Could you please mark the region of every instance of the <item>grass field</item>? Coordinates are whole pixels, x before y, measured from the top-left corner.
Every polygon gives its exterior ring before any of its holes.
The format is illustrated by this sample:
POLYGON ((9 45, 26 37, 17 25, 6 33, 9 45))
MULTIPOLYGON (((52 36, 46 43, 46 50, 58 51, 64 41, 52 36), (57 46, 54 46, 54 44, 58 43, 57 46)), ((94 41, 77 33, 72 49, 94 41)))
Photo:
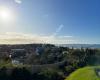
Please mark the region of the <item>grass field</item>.
POLYGON ((74 72, 68 77, 64 80, 100 80, 100 76, 97 75, 95 70, 98 69, 100 69, 100 66, 95 67, 97 66, 93 67, 87 67, 79 69, 74 72))

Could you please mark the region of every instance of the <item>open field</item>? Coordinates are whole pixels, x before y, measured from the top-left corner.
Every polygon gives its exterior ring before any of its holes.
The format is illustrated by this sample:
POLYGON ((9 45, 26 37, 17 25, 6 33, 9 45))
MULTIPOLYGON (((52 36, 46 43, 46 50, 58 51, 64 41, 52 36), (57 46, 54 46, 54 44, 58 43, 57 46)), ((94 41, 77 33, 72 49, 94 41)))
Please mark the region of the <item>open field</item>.
MULTIPOLYGON (((97 76, 96 69, 100 69, 100 66, 96 66, 94 67, 86 67, 79 69, 74 72, 67 78, 64 80, 100 80, 100 76, 98 74, 97 76)), ((99 72, 98 71, 98 73, 99 73, 99 72)))

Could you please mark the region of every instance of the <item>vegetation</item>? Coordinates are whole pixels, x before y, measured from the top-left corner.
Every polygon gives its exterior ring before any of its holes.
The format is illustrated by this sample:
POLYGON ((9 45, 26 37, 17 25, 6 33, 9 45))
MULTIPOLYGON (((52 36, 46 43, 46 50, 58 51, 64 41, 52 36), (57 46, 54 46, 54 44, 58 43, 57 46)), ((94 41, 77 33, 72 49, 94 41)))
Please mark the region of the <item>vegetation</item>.
POLYGON ((79 69, 74 72, 67 78, 64 80, 100 80, 100 75, 98 76, 95 70, 96 68, 100 69, 100 67, 87 67, 79 69))
MULTIPOLYGON (((1 55, 0 58, 0 79, 5 80, 15 80, 16 77, 16 80, 64 80, 66 78, 68 80, 82 80, 81 78, 85 79, 83 80, 92 80, 96 79, 98 80, 98 76, 96 76, 94 69, 94 67, 87 67, 85 66, 89 66, 98 65, 100 64, 100 49, 95 49, 83 48, 77 49, 65 47, 57 47, 53 45, 51 45, 47 44, 49 45, 43 45, 45 46, 39 45, 40 52, 39 50, 38 53, 39 53, 38 56, 36 52, 32 52, 26 55, 25 53, 22 57, 23 52, 21 55, 19 53, 18 55, 16 54, 17 57, 13 56, 13 58, 11 58, 7 55, 1 55), (16 58, 24 64, 13 64, 12 61, 13 59, 17 59, 16 58), (83 78, 84 76, 88 76, 86 75, 90 76, 94 76, 94 78, 88 78, 86 77, 86 79, 83 78), (85 68, 82 67, 86 67, 86 68, 85 68), (80 68, 84 68, 83 69, 82 69, 80 68), (85 74, 82 74, 83 73, 85 74), (81 74, 83 75, 80 75, 81 74), (74 78, 75 77, 77 78, 74 78)), ((35 44, 36 48, 38 47, 35 44)))

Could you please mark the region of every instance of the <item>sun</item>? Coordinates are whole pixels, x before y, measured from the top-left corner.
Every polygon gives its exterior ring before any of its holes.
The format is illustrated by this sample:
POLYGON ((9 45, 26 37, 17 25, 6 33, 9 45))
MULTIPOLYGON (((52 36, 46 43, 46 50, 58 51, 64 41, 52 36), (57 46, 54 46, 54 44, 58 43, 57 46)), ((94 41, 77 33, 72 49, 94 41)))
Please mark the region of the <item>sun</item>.
POLYGON ((3 7, 1 7, 0 10, 0 20, 5 21, 9 21, 13 19, 13 15, 10 9, 3 7))

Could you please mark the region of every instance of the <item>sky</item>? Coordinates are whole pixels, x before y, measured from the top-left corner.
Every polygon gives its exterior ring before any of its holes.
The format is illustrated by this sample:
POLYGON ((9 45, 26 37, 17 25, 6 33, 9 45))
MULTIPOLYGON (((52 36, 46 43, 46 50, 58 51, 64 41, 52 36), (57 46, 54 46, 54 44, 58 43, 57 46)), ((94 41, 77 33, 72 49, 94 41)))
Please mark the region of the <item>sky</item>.
POLYGON ((7 8, 10 12, 10 18, 6 18, 5 20, 0 19, 0 43, 39 43, 43 42, 45 43, 64 44, 100 44, 100 36, 99 38, 100 32, 100 0, 0 0, 0 7, 2 7, 7 8))

